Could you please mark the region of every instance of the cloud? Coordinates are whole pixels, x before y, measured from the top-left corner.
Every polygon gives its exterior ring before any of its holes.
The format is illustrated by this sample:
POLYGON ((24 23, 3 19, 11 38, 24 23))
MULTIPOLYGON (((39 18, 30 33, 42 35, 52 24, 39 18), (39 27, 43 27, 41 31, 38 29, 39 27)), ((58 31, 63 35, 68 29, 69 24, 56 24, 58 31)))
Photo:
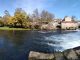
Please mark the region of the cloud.
POLYGON ((14 6, 17 8, 19 7, 24 9, 25 10, 29 13, 31 13, 34 9, 39 8, 37 9, 41 10, 45 9, 46 5, 45 7, 45 2, 48 0, 19 0, 21 1, 18 0, 15 4, 14 6))

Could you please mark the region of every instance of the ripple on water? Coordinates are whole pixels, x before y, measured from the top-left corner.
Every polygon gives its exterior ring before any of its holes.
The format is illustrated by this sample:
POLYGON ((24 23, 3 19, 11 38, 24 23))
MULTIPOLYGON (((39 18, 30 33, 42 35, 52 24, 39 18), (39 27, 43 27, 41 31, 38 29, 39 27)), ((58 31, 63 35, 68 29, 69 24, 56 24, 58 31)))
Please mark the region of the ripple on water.
POLYGON ((54 44, 52 43, 48 43, 50 42, 46 43, 51 46, 56 47, 56 50, 60 50, 61 51, 72 48, 79 46, 80 46, 80 31, 76 32, 73 32, 65 34, 66 33, 59 34, 55 35, 57 34, 53 35, 50 36, 46 37, 45 36, 45 40, 54 41, 55 42, 59 42, 54 44), (59 49, 59 47, 60 47, 60 48, 59 49))

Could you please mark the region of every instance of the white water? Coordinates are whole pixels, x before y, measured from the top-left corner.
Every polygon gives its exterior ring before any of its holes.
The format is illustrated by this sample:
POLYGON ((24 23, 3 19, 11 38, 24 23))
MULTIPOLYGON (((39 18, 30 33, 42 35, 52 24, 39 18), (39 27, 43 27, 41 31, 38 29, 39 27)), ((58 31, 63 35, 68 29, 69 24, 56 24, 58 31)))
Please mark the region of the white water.
POLYGON ((53 35, 49 36, 50 37, 45 37, 45 40, 54 41, 59 43, 52 44, 54 43, 47 43, 48 45, 57 47, 61 47, 63 49, 59 49, 57 50, 61 51, 72 48, 79 46, 80 46, 80 31, 76 32, 74 32, 63 34, 65 33, 59 34, 55 35, 57 34, 53 35))

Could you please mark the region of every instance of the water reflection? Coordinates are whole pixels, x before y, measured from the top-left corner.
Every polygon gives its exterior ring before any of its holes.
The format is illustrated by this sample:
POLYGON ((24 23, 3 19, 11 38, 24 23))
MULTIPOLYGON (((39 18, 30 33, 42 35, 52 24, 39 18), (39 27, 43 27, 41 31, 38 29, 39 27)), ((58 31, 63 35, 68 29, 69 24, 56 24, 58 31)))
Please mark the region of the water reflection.
POLYGON ((23 31, 0 31, 1 35, 0 33, 0 42, 1 40, 0 45, 0 60, 26 60, 29 52, 30 46, 29 48, 30 44, 30 39, 32 35, 31 36, 30 32, 26 32, 26 33, 23 31), (30 35, 30 36, 29 37, 29 35, 30 35))
POLYGON ((47 52, 51 53, 49 52, 54 52, 54 50, 64 50, 66 49, 75 47, 80 45, 79 42, 80 44, 80 40, 78 39, 80 39, 79 35, 80 37, 80 32, 73 32, 65 31, 67 32, 63 31, 61 31, 55 32, 57 31, 51 32, 52 31, 48 32, 33 31, 0 31, 0 60, 28 60, 28 57, 29 51, 36 51, 47 52))

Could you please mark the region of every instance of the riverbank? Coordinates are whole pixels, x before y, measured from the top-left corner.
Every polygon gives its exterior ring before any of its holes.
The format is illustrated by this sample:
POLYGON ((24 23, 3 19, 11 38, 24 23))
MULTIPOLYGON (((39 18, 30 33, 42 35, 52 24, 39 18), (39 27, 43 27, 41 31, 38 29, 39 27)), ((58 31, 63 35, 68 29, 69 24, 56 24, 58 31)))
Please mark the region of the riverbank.
POLYGON ((24 28, 14 28, 4 27, 0 27, 0 30, 30 30, 32 29, 24 28))
POLYGON ((80 60, 80 46, 72 49, 70 49, 66 50, 62 52, 49 53, 36 52, 32 51, 30 52, 29 56, 29 60, 80 60))
MULTIPOLYGON (((25 28, 14 28, 4 27, 0 27, 0 30, 33 30, 33 29, 25 28)), ((34 29, 34 30, 36 30, 45 32, 49 31, 47 32, 52 31, 57 31, 55 30, 44 30, 34 29)), ((80 29, 76 30, 60 30, 63 31, 80 31, 80 29)))

